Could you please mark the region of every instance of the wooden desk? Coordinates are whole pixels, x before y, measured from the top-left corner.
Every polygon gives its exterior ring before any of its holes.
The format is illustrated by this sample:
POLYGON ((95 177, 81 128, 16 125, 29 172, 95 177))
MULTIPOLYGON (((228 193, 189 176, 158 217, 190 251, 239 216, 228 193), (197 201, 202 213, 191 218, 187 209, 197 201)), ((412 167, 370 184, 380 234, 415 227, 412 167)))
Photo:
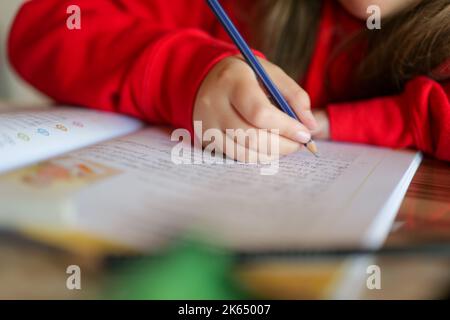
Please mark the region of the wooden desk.
POLYGON ((409 188, 399 212, 396 220, 402 226, 392 232, 387 242, 388 245, 393 244, 431 242, 438 242, 445 241, 450 243, 450 164, 432 159, 426 158, 422 163, 409 188))

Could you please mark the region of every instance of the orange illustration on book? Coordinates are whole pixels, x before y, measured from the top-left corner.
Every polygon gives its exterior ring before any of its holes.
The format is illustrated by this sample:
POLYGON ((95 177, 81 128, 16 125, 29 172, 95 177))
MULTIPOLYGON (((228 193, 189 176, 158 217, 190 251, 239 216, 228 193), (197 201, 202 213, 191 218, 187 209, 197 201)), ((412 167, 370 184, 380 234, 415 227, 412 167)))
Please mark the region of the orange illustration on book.
POLYGON ((41 188, 53 188, 80 187, 120 173, 119 170, 97 163, 87 160, 83 160, 66 157, 63 157, 48 161, 20 170, 12 175, 19 175, 19 180, 29 186, 41 188))

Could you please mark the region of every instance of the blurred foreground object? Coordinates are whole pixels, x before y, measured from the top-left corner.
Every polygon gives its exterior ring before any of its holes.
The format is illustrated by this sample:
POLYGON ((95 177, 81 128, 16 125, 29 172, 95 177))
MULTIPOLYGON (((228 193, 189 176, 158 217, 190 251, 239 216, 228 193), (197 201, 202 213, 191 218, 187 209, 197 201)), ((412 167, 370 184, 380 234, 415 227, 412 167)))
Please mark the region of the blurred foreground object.
POLYGON ((225 299, 242 299, 246 297, 243 291, 234 280, 232 275, 234 267, 232 255, 225 251, 198 243, 188 242, 180 242, 160 255, 147 258, 137 258, 132 262, 119 262, 114 268, 111 284, 107 287, 106 298, 119 299, 156 299, 160 300, 173 299, 187 299, 191 300, 208 299, 225 299))

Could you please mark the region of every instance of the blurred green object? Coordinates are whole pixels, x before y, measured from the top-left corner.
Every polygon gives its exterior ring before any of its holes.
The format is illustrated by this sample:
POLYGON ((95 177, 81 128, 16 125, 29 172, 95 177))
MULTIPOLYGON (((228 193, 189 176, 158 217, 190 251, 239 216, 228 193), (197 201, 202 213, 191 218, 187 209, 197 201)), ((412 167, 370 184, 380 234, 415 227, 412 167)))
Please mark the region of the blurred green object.
POLYGON ((168 249, 164 254, 153 257, 143 258, 130 262, 122 261, 117 271, 112 274, 109 282, 106 286, 106 298, 111 299, 163 300, 179 299, 200 300, 219 300, 244 299, 249 298, 233 279, 234 261, 232 255, 225 251, 205 245, 199 242, 183 241, 168 249))

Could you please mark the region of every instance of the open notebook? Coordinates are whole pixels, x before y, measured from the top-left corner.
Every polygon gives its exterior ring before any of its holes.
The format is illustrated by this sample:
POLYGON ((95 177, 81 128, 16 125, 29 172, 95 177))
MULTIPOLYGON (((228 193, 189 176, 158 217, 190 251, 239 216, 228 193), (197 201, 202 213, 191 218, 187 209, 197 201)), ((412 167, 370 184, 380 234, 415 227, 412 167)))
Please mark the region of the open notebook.
POLYGON ((153 250, 171 239, 184 234, 195 234, 215 243, 239 250, 247 250, 355 247, 377 248, 383 244, 409 184, 421 160, 421 153, 330 142, 319 142, 320 159, 304 151, 281 159, 278 173, 274 175, 261 175, 260 167, 251 164, 179 165, 172 163, 170 156, 175 142, 170 141, 170 132, 160 128, 143 128, 139 122, 125 117, 86 110, 60 108, 56 110, 28 112, 0 115, 0 206, 0 222, 2 226, 23 230, 33 230, 34 234, 76 234, 138 250, 153 250))

